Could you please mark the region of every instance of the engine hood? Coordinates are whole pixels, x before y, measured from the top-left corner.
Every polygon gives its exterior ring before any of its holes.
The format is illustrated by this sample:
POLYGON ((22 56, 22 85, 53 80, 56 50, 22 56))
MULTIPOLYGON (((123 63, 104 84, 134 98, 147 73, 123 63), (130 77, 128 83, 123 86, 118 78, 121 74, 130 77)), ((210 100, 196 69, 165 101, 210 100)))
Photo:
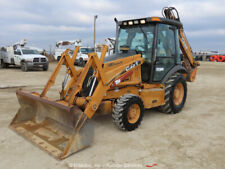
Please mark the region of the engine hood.
POLYGON ((35 54, 27 54, 22 56, 25 58, 31 58, 29 59, 38 58, 47 58, 43 55, 35 54))

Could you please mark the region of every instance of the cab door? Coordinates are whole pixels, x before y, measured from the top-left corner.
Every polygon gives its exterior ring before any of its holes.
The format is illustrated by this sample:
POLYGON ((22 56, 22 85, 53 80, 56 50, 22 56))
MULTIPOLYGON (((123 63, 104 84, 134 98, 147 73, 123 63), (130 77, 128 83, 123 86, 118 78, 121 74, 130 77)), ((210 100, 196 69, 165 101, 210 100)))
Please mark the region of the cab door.
POLYGON ((171 69, 175 66, 178 53, 177 51, 179 43, 176 42, 176 36, 177 30, 175 26, 164 24, 158 24, 156 44, 156 55, 155 62, 153 70, 153 82, 160 82, 163 78, 169 71, 171 69))
POLYGON ((18 49, 17 48, 14 52, 14 59, 15 65, 20 65, 21 59, 21 51, 18 49))

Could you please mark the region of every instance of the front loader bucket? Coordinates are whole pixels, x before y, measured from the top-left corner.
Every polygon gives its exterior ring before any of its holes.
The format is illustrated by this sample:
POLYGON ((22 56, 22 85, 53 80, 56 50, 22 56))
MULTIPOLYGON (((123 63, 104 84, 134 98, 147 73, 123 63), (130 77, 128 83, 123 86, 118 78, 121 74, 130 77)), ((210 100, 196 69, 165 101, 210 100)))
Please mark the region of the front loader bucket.
POLYGON ((59 101, 53 101, 45 97, 43 98, 38 95, 34 93, 31 94, 18 89, 17 94, 18 100, 21 106, 13 120, 10 125, 12 129, 40 147, 56 158, 61 159, 65 158, 71 154, 80 150, 88 146, 92 143, 94 132, 93 125, 91 122, 79 107, 75 105, 69 107, 65 102, 59 101))

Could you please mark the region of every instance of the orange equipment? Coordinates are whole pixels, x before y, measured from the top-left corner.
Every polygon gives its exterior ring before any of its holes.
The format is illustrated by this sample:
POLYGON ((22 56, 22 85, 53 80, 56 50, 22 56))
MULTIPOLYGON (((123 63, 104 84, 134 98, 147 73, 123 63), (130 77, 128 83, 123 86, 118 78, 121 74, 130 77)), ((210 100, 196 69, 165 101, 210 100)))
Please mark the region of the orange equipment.
POLYGON ((104 47, 100 59, 95 52, 88 54, 89 58, 84 68, 78 70, 74 67, 74 63, 79 47, 76 47, 72 58, 68 55, 69 50, 65 51, 45 87, 41 93, 31 93, 21 90, 17 91, 18 100, 21 106, 10 125, 11 128, 25 137, 58 159, 62 159, 90 145, 93 139, 93 126, 91 119, 95 113, 112 113, 112 117, 115 124, 122 130, 131 131, 137 128, 141 123, 144 111, 146 109, 157 107, 163 112, 171 114, 177 113, 181 111, 185 103, 187 94, 187 85, 185 81, 194 82, 197 70, 198 62, 194 61, 192 51, 184 33, 183 26, 180 21, 178 13, 175 15, 176 9, 172 7, 163 9, 164 18, 158 17, 151 17, 121 21, 115 19, 117 27, 117 33, 115 45, 115 53, 105 58, 107 46, 104 47), (49 89, 54 83, 57 75, 64 62, 67 72, 66 77, 62 84, 59 99, 54 100, 46 96, 49 89), (180 48, 183 54, 183 58, 180 53, 180 48))
POLYGON ((218 56, 217 55, 213 55, 211 56, 210 57, 210 61, 214 62, 217 61, 218 56))
POLYGON ((217 60, 219 62, 224 62, 225 60, 225 56, 221 55, 218 55, 217 60))

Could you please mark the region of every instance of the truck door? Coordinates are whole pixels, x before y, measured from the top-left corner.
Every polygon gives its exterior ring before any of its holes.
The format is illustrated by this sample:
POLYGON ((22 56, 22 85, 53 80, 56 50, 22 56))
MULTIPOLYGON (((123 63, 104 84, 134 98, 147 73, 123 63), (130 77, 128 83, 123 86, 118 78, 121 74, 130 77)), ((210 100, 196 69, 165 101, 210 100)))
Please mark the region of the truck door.
POLYGON ((14 51, 14 57, 15 65, 20 65, 21 59, 21 51, 18 49, 14 51))
POLYGON ((168 73, 169 70, 175 66, 176 62, 177 50, 175 49, 177 49, 176 44, 177 46, 175 33, 176 29, 174 26, 163 24, 158 24, 157 38, 156 45, 156 54, 153 77, 153 81, 158 82, 162 80, 164 76, 168 73))

